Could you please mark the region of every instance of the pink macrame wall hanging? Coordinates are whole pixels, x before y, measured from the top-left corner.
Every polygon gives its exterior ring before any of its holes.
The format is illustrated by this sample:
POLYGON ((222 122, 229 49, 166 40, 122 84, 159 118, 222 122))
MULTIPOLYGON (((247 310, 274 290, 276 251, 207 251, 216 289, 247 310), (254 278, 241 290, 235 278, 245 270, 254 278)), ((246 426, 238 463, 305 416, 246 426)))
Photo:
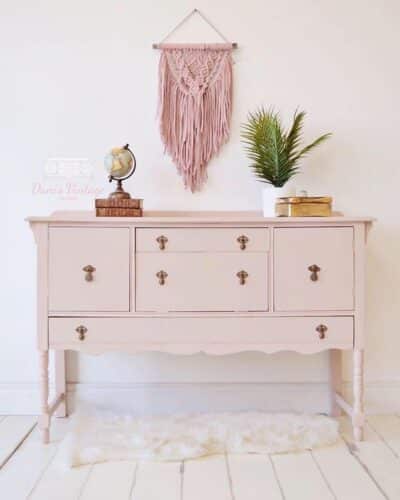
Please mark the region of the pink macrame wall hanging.
MULTIPOLYGON (((216 155, 229 136, 232 107, 232 50, 237 44, 227 43, 213 44, 175 44, 163 43, 152 46, 161 50, 159 66, 159 105, 160 133, 166 150, 173 160, 184 182, 185 187, 194 192, 201 189, 207 178, 207 165, 212 157, 216 155)), ((198 13, 208 22, 200 12, 195 9, 178 27, 194 13, 198 13)))

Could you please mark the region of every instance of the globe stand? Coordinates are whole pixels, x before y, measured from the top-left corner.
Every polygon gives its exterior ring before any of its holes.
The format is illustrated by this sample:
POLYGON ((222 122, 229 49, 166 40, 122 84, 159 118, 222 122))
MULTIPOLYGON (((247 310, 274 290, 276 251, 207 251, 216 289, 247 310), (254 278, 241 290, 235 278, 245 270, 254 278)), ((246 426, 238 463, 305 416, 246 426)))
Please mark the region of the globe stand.
MULTIPOLYGON (((122 180, 120 179, 114 179, 117 180, 117 187, 115 191, 111 193, 110 194, 108 198, 111 199, 130 199, 131 195, 127 192, 123 190, 122 184, 122 180)), ((109 181, 111 182, 113 179, 110 175, 109 181)))

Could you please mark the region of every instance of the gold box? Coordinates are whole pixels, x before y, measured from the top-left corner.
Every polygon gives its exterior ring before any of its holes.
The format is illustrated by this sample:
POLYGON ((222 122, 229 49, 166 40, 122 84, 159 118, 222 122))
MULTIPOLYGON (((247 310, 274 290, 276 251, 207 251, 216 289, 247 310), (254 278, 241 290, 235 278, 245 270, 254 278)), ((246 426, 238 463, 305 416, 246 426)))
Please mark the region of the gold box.
POLYGON ((328 217, 332 215, 332 197, 282 197, 277 199, 275 206, 275 212, 276 216, 281 217, 328 217))

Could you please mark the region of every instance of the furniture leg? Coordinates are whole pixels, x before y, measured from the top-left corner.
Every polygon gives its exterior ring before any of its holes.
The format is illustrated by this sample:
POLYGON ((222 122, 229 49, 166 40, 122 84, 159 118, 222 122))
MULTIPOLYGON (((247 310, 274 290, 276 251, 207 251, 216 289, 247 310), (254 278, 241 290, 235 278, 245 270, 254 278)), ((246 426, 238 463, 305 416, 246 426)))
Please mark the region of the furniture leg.
POLYGON ((66 417, 68 414, 67 404, 66 383, 66 350, 55 350, 55 381, 56 393, 58 396, 62 394, 64 395, 63 399, 57 409, 55 413, 57 417, 66 417))
POLYGON ((364 403, 363 399, 364 395, 363 365, 364 357, 364 351, 360 349, 355 349, 353 352, 353 393, 354 399, 352 421, 355 441, 363 441, 364 412, 364 403))
POLYGON ((45 445, 49 442, 49 438, 50 416, 48 400, 49 394, 49 377, 48 373, 49 355, 49 350, 40 350, 40 382, 41 404, 41 415, 39 418, 39 427, 42 433, 42 441, 45 445))
POLYGON ((340 407, 336 401, 336 393, 342 396, 342 354, 341 350, 337 349, 330 349, 329 352, 330 378, 330 415, 333 417, 337 417, 341 415, 342 411, 340 407))

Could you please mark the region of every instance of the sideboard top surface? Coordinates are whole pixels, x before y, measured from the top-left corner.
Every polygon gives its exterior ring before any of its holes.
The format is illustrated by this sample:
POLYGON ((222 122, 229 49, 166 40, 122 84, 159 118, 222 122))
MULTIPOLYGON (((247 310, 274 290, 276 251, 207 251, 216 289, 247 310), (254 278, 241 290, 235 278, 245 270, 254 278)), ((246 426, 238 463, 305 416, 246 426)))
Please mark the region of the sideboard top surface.
POLYGON ((309 225, 334 224, 347 224, 363 222, 366 223, 372 223, 375 218, 364 216, 344 216, 338 213, 331 217, 275 217, 267 218, 263 216, 261 211, 166 211, 144 211, 143 217, 96 217, 94 210, 90 211, 77 211, 56 211, 47 216, 35 216, 27 217, 26 220, 32 223, 36 222, 59 223, 63 224, 96 223, 101 225, 114 223, 140 226, 148 224, 198 224, 238 223, 249 224, 305 224, 309 225))

